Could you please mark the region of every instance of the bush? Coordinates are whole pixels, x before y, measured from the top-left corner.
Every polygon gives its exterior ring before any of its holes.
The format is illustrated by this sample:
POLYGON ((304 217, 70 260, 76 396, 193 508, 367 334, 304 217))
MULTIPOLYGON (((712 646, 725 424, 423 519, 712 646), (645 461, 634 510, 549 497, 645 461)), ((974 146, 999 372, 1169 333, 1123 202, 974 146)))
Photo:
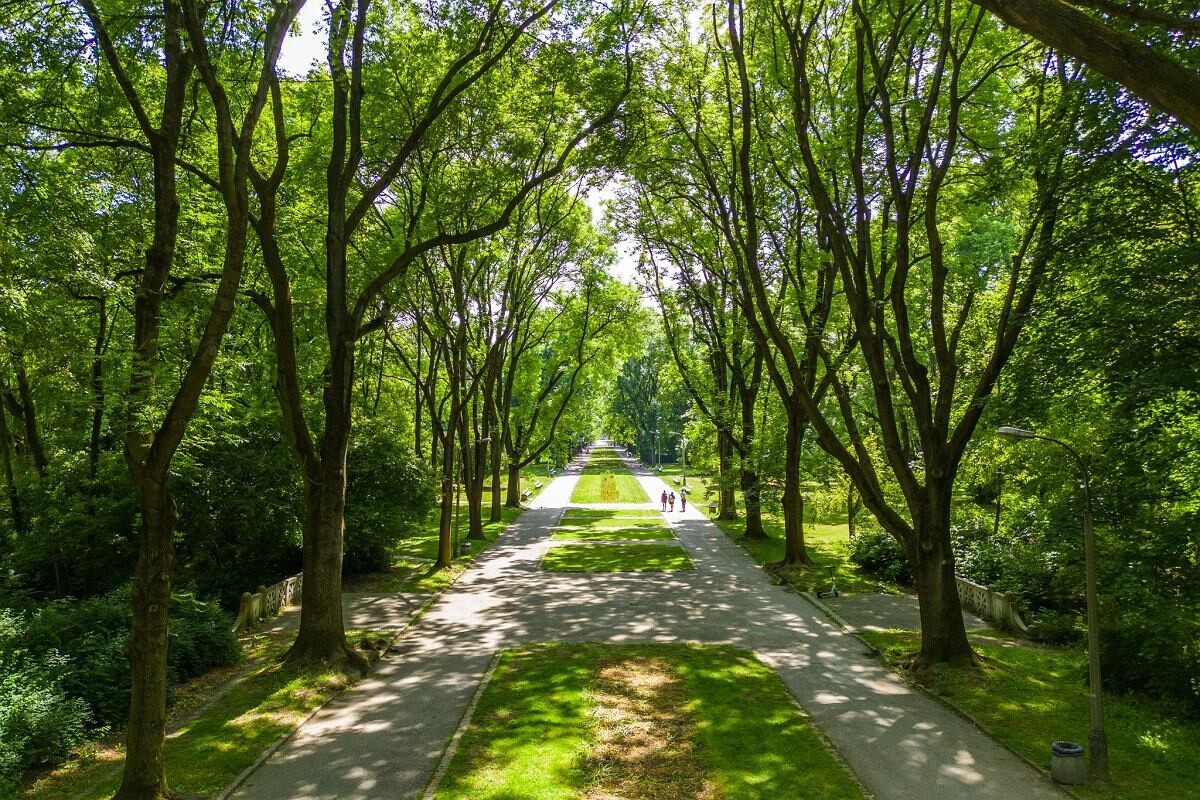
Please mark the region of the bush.
POLYGON ((1046 610, 1042 610, 1023 615, 1031 639, 1053 645, 1074 645, 1083 641, 1086 631, 1082 618, 1078 614, 1046 610))
POLYGON ((348 473, 344 567, 349 574, 383 570, 392 564, 392 550, 398 542, 416 532, 438 500, 437 480, 425 463, 417 459, 401 444, 403 437, 383 426, 377 424, 357 431, 354 443, 348 455, 348 473))
POLYGON ((180 516, 176 534, 178 571, 176 587, 189 589, 199 596, 217 598, 227 612, 236 613, 242 594, 299 572, 302 566, 301 548, 303 511, 303 496, 295 459, 275 417, 277 408, 268 413, 251 414, 245 419, 221 421, 206 440, 177 465, 180 475, 172 485, 180 516))
POLYGON ((23 650, 15 649, 13 641, 24 633, 24 622, 14 615, 0 610, 0 794, 6 794, 24 772, 32 768, 61 761, 71 749, 86 739, 91 716, 86 703, 78 698, 70 698, 52 677, 65 658, 52 650, 40 663, 23 650))
MULTIPOLYGON (((15 646, 31 653, 59 652, 62 656, 47 673, 70 696, 85 701, 96 723, 116 727, 123 726, 129 713, 130 672, 125 650, 132 619, 129 590, 125 588, 106 596, 81 601, 67 600, 51 602, 30 618, 24 630, 15 640, 15 646)), ((235 662, 239 653, 238 641, 231 632, 232 622, 214 603, 203 603, 188 595, 174 595, 169 623, 168 666, 169 686, 195 677, 215 667, 235 662)))
POLYGON ((913 576, 905 553, 901 545, 887 532, 880 530, 872 530, 859 535, 848 545, 848 557, 854 563, 859 565, 865 572, 886 581, 910 585, 913 581, 913 576))

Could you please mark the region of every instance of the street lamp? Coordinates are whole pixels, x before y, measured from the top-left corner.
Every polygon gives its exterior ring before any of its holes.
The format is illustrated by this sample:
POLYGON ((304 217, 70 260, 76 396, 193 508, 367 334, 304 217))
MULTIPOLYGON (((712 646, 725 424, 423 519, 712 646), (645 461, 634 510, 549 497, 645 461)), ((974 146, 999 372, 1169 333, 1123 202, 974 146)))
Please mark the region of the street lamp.
POLYGON ((1075 449, 1063 441, 1027 430, 1005 426, 997 429, 997 435, 1008 441, 1039 439, 1059 445, 1069 453, 1078 466, 1083 478, 1084 500, 1083 520, 1085 557, 1089 663, 1089 684, 1091 703, 1091 729, 1089 733, 1090 766, 1089 777, 1091 781, 1107 780, 1109 776, 1107 740, 1103 725, 1102 690, 1099 654, 1099 635, 1097 581, 1094 536, 1089 472, 1085 461, 1075 449))
POLYGON ((687 437, 682 432, 671 431, 669 434, 679 436, 682 449, 682 466, 683 470, 682 481, 682 485, 686 487, 686 455, 688 443, 687 437))

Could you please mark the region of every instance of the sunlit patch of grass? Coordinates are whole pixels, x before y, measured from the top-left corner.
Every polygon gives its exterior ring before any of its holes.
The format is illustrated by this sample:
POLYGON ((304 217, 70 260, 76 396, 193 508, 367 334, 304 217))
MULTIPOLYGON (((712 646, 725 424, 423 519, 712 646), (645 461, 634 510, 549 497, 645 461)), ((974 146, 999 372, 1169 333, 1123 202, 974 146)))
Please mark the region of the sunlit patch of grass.
POLYGON ((665 544, 569 544, 550 547, 541 564, 543 570, 561 572, 616 572, 671 571, 693 569, 694 565, 683 547, 665 544))
POLYGON ((839 592, 876 592, 899 593, 899 587, 884 583, 873 577, 860 572, 859 567, 847 559, 848 527, 844 524, 804 523, 805 548, 818 567, 776 567, 784 558, 786 549, 781 515, 775 513, 763 513, 764 528, 770 538, 764 539, 745 539, 745 519, 729 520, 713 520, 724 533, 751 553, 756 562, 767 567, 788 584, 802 591, 829 590, 830 577, 826 566, 834 566, 839 592))
POLYGON ((581 475, 569 501, 575 503, 644 503, 650 500, 636 477, 626 472, 618 473, 592 473, 586 472, 581 475))
POLYGON ((561 521, 565 523, 575 521, 588 522, 637 520, 659 522, 663 519, 661 513, 655 511, 634 509, 591 509, 569 508, 564 511, 561 521))
POLYGON ((669 528, 661 527, 626 528, 618 527, 580 527, 560 528, 550 535, 552 540, 586 541, 591 540, 613 541, 624 540, 671 540, 677 538, 669 528))
POLYGON ((637 800, 672 797, 769 798, 780 797, 861 798, 853 778, 833 756, 775 675, 748 653, 724 646, 556 644, 532 646, 505 653, 436 795, 439 800, 521 800, 539 798, 559 800, 600 796, 617 781, 621 797, 637 800), (641 767, 639 759, 654 758, 650 746, 661 746, 672 767, 685 767, 683 775, 641 767), (665 677, 665 688, 649 679, 665 677), (621 720, 607 719, 619 711, 621 720))
MULTIPOLYGON (((1014 646, 1012 641, 971 638, 982 665, 972 668, 938 667, 925 682, 928 688, 973 715, 994 737, 1048 770, 1051 742, 1062 739, 1086 744, 1090 727, 1090 708, 1085 651, 1035 646, 1014 646)), ((1111 800, 1200 797, 1196 768, 1200 761, 1200 723, 1179 720, 1169 708, 1127 696, 1105 694, 1105 730, 1108 737, 1111 780, 1105 784, 1075 787, 1084 797, 1111 800)), ((861 632, 893 664, 920 648, 919 634, 911 631, 861 632)))

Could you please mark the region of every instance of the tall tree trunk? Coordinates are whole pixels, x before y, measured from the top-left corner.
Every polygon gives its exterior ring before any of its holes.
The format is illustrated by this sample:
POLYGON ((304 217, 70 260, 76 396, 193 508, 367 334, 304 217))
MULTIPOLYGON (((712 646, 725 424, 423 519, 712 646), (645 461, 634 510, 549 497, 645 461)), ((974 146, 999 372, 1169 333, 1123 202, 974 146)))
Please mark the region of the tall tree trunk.
POLYGON ((848 539, 853 540, 856 534, 855 525, 855 518, 861 507, 861 502, 856 501, 856 492, 854 482, 849 480, 847 488, 847 495, 846 504, 848 531, 848 539))
POLYGON ((2 456, 5 478, 10 500, 10 508, 12 515, 15 529, 19 534, 27 531, 21 508, 19 493, 16 484, 7 418, 6 414, 2 406, 0 406, 0 456, 2 456))
POLYGON ((761 380, 762 362, 761 357, 756 357, 752 380, 748 384, 740 379, 737 383, 741 408, 741 449, 742 457, 741 486, 746 512, 745 539, 767 539, 768 537, 762 523, 760 478, 756 470, 746 467, 747 458, 753 451, 757 431, 754 418, 756 400, 761 380))
POLYGON ((760 480, 757 473, 744 467, 741 471, 741 487, 746 513, 744 538, 760 540, 769 538, 763 526, 761 509, 760 480))
MULTIPOLYGON (((96 298, 99 318, 98 327, 93 349, 93 356, 91 372, 91 385, 93 405, 89 445, 89 476, 94 483, 98 476, 101 440, 105 407, 104 365, 103 358, 107 338, 108 322, 106 298, 101 296, 96 298)), ((94 503, 89 510, 95 515, 94 503)))
POLYGON ((801 472, 800 467, 805 423, 801 414, 789 407, 786 437, 785 469, 783 499, 783 511, 785 534, 785 555, 782 563, 786 565, 802 565, 809 566, 814 563, 808 555, 805 546, 803 528, 804 499, 800 484, 801 472))
POLYGON ((363 674, 367 666, 365 659, 346 644, 342 602, 342 576, 345 498, 347 479, 347 456, 351 431, 354 372, 354 336, 337 329, 339 325, 331 321, 331 361, 324 393, 325 428, 321 442, 321 481, 307 487, 303 555, 302 612, 298 634, 287 654, 287 660, 294 663, 315 664, 322 663, 342 672, 363 674))
POLYGON ((906 551, 913 570, 919 600, 921 624, 921 648, 915 667, 923 670, 939 663, 970 664, 976 659, 967 638, 958 594, 950 532, 950 509, 952 482, 930 480, 926 496, 927 504, 915 528, 915 536, 910 537, 906 551))
POLYGON ((737 513, 734 487, 729 482, 732 468, 734 444, 731 437, 727 431, 719 429, 717 438, 719 474, 718 490, 719 496, 719 508, 718 519, 725 520, 737 519, 737 513))
POLYGON ((452 548, 452 528, 458 511, 454 494, 455 482, 455 460, 454 456, 455 442, 455 433, 448 427, 443 438, 441 452, 442 474, 438 553, 435 569, 442 569, 451 567, 453 557, 452 548))
POLYGON ((139 552, 132 591, 133 624, 126 652, 131 666, 130 720, 126 736, 127 756, 118 798, 156 798, 169 796, 162 743, 165 737, 167 681, 168 612, 174 563, 173 534, 177 518, 176 508, 167 491, 164 475, 142 473, 135 481, 141 514, 139 552))
POLYGON ((491 484, 492 489, 491 496, 490 522, 496 523, 502 521, 503 516, 502 507, 502 489, 501 485, 502 473, 501 457, 502 449, 500 445, 500 432, 498 428, 494 428, 491 435, 492 439, 490 448, 491 484))
POLYGON ((10 354, 15 373, 22 412, 21 416, 24 427, 25 445, 39 478, 45 478, 48 463, 37 422, 37 414, 22 351, 16 349, 10 354))
POLYGON ((506 506, 512 508, 519 508, 521 499, 520 478, 520 466, 518 460, 512 460, 508 465, 507 489, 506 506))

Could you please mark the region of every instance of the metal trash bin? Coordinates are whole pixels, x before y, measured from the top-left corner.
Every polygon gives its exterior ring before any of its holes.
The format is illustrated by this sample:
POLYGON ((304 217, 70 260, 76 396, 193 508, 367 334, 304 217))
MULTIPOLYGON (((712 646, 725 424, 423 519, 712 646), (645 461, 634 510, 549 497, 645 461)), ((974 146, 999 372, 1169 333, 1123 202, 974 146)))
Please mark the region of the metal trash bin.
POLYGON ((465 541, 460 543, 460 555, 470 555, 472 546, 470 541, 465 541))
POLYGON ((1085 783, 1087 773, 1084 755, 1084 748, 1077 743, 1066 741, 1056 741, 1052 743, 1051 764, 1051 775, 1054 780, 1063 784, 1076 785, 1085 783))

